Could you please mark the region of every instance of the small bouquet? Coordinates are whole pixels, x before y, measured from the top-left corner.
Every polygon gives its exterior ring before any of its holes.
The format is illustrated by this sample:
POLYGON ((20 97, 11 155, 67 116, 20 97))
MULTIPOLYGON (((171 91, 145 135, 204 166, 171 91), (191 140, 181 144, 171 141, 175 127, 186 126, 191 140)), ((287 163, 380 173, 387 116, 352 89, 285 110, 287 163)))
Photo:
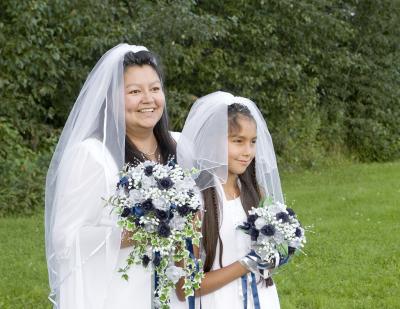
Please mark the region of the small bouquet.
POLYGON ((187 248, 186 243, 190 238, 193 244, 199 245, 201 236, 200 227, 201 223, 196 218, 196 214, 200 207, 200 200, 192 176, 196 171, 186 172, 171 159, 166 166, 151 161, 139 162, 136 166, 126 165, 121 173, 121 177, 118 183, 116 192, 108 201, 119 215, 118 225, 132 234, 131 238, 133 246, 128 258, 126 267, 120 270, 122 277, 128 280, 127 272, 132 264, 141 264, 145 267, 152 264, 156 272, 155 285, 152 297, 156 308, 169 308, 169 300, 170 294, 180 277, 185 277, 184 289, 186 297, 194 295, 194 290, 199 288, 203 276, 201 262, 193 256, 187 248), (181 262, 182 267, 175 266, 175 262, 181 262))
POLYGON ((252 251, 251 255, 256 256, 261 260, 260 269, 273 269, 287 263, 292 256, 303 247, 306 242, 305 231, 301 225, 294 211, 283 204, 279 202, 273 202, 267 198, 260 202, 258 209, 253 207, 250 211, 246 222, 237 227, 251 236, 252 243, 251 247, 252 251))

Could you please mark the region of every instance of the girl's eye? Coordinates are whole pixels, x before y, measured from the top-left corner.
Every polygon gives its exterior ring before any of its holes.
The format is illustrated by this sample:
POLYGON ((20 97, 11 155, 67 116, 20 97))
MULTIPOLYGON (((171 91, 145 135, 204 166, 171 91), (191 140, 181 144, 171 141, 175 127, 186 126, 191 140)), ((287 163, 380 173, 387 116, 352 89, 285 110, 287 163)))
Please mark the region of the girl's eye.
POLYGON ((160 87, 153 87, 152 90, 154 92, 156 92, 160 90, 160 87))
POLYGON ((256 144, 257 140, 255 138, 253 141, 252 139, 252 144, 256 144))
POLYGON ((234 139, 233 142, 236 143, 241 143, 241 140, 239 139, 234 139))
POLYGON ((129 93, 132 94, 136 94, 140 93, 140 90, 136 89, 131 90, 129 93))

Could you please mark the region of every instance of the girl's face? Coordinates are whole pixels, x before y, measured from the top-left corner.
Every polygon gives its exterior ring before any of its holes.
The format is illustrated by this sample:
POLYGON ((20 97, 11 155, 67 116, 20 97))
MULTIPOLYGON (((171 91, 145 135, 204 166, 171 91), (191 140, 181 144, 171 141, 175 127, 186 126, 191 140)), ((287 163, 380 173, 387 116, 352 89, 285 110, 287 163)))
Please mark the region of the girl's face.
POLYGON ((228 170, 230 174, 239 175, 245 172, 246 169, 254 158, 256 153, 256 143, 257 135, 256 124, 253 120, 243 116, 237 117, 238 130, 230 130, 228 138, 228 170))
POLYGON ((156 124, 160 119, 162 115, 165 103, 165 97, 159 77, 155 70, 149 65, 144 65, 142 66, 134 66, 128 67, 124 74, 125 114, 125 119, 127 130, 134 130, 153 129, 156 124))

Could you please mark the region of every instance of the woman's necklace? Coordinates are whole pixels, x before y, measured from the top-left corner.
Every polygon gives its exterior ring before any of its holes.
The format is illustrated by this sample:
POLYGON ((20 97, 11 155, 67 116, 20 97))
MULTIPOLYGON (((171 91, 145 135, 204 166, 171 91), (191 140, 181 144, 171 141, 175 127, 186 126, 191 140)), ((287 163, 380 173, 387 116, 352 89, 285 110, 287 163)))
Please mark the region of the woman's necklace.
POLYGON ((147 153, 140 150, 139 150, 144 161, 149 160, 149 159, 156 162, 160 163, 161 161, 161 156, 159 152, 156 156, 158 145, 156 145, 156 147, 153 152, 147 153), (152 157, 154 158, 151 158, 152 157))
POLYGON ((158 148, 158 144, 156 144, 156 146, 153 152, 148 152, 150 153, 146 152, 140 150, 140 153, 141 151, 144 155, 149 156, 153 156, 156 152, 158 148))

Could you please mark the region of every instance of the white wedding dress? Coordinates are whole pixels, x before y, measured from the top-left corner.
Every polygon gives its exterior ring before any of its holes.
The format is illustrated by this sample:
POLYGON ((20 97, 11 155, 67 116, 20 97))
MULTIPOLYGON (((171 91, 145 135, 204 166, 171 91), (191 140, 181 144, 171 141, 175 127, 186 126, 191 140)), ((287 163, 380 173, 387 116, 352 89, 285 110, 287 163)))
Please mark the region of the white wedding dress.
MULTIPOLYGON (((250 236, 239 230, 236 227, 241 224, 247 219, 246 214, 242 206, 240 198, 227 201, 224 195, 223 199, 222 216, 222 223, 220 227, 220 234, 223 245, 222 265, 226 266, 235 262, 250 252, 250 236)), ((202 309, 215 309, 219 308, 240 309, 244 309, 242 283, 241 278, 239 278, 212 293, 206 295, 196 299, 196 303, 201 303, 202 309)), ((260 304, 260 309, 280 309, 279 299, 275 285, 267 287, 263 282, 257 280, 258 283, 257 287, 260 304)), ((254 309, 254 304, 250 285, 251 277, 248 273, 247 284, 248 282, 247 291, 247 309, 254 309)), ((213 265, 212 270, 220 269, 219 260, 220 259, 216 258, 213 265)), ((219 257, 219 245, 217 245, 216 257, 219 257)), ((197 309, 201 306, 196 304, 197 309)))
MULTIPOLYGON (((146 269, 140 265, 133 265, 128 272, 129 280, 124 280, 118 270, 126 265, 126 260, 132 248, 120 248, 121 229, 116 225, 117 217, 110 214, 110 208, 104 207, 105 203, 102 199, 110 197, 113 193, 118 180, 118 174, 119 170, 110 154, 100 141, 94 138, 90 138, 78 145, 66 155, 68 169, 61 170, 60 185, 63 191, 57 202, 61 206, 56 214, 53 232, 57 259, 59 267, 57 271, 61 278, 58 309, 144 309, 151 308, 151 267, 146 269), (107 162, 106 168, 103 162, 107 162)), ((170 132, 175 141, 179 139, 180 132, 170 132)), ((177 301, 175 292, 173 298, 177 301)))
MULTIPOLYGON (((250 236, 235 228, 246 220, 246 214, 239 198, 229 201, 223 196, 222 219, 222 223, 219 231, 223 245, 222 264, 224 266, 234 263, 247 254, 250 250, 250 236)), ((196 309, 218 309, 222 308, 237 309, 243 309, 243 294, 241 277, 233 281, 212 293, 200 297, 196 297, 196 309)), ((280 309, 278 294, 275 285, 267 286, 257 278, 257 287, 260 304, 260 309, 280 309)), ((251 278, 250 273, 247 276, 247 309, 254 309, 254 303, 250 286, 251 278)), ((174 295, 171 299, 171 309, 189 309, 187 302, 180 302, 174 295)), ((212 270, 219 269, 219 244, 217 246, 216 258, 213 265, 212 270)))
POLYGON ((84 141, 75 148, 70 150, 70 155, 66 156, 68 170, 62 170, 59 186, 64 191, 59 194, 58 202, 60 206, 54 220, 53 238, 58 268, 54 270, 60 275, 58 309, 138 309, 151 308, 150 302, 151 290, 151 272, 140 266, 133 266, 128 273, 129 281, 122 279, 118 269, 126 265, 126 258, 131 248, 120 249, 120 240, 121 230, 116 224, 116 217, 110 214, 110 208, 104 207, 105 203, 101 198, 107 198, 113 193, 118 180, 118 169, 111 156, 98 140, 92 138, 84 141), (104 152, 107 158, 107 168, 104 168, 104 152))

